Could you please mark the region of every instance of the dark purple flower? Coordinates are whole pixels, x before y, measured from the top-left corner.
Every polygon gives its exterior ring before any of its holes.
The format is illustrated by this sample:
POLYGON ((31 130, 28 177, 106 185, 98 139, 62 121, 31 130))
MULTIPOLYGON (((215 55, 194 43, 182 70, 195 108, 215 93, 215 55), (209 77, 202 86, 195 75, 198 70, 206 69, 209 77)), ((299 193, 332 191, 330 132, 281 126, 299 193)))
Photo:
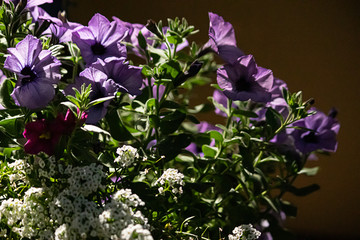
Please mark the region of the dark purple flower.
POLYGON ((111 79, 115 82, 117 86, 119 91, 128 93, 132 95, 138 95, 142 92, 140 89, 143 83, 143 77, 141 73, 142 68, 140 67, 130 65, 126 62, 124 58, 109 57, 104 60, 98 59, 99 60, 91 65, 91 66, 105 73, 109 79, 111 79))
MULTIPOLYGON (((221 130, 217 127, 207 122, 203 121, 197 125, 197 128, 199 133, 203 133, 211 130, 215 130, 220 132, 221 130)), ((203 155, 201 147, 197 146, 195 143, 191 143, 190 145, 186 147, 186 151, 187 150, 191 152, 196 155, 203 155)), ((211 141, 210 146, 214 146, 215 144, 215 140, 211 141)))
POLYGON ((17 44, 15 48, 8 48, 9 56, 5 59, 4 68, 17 74, 17 83, 15 88, 11 95, 17 105, 33 109, 45 107, 53 98, 55 94, 53 84, 57 84, 61 77, 60 70, 61 62, 51 55, 51 51, 47 50, 42 50, 42 46, 41 41, 30 35, 29 35, 17 44))
POLYGON ((56 18, 49 15, 45 10, 40 7, 34 7, 31 12, 31 13, 33 20, 39 22, 41 25, 44 21, 48 21, 51 23, 48 29, 43 32, 43 34, 49 36, 49 37, 53 36, 57 38, 60 43, 64 42, 68 42, 72 40, 72 31, 77 28, 82 26, 81 24, 73 22, 69 22, 66 18, 65 16, 60 13, 58 14, 59 18, 56 18))
POLYGON ((228 63, 232 63, 236 62, 238 58, 245 54, 237 47, 236 42, 235 33, 233 27, 230 22, 225 22, 223 18, 216 14, 209 12, 209 21, 210 19, 209 28, 209 41, 205 45, 205 47, 209 47, 219 55, 224 61, 228 63))
POLYGON ((77 44, 81 51, 81 53, 87 65, 89 65, 94 62, 99 58, 104 59, 108 57, 126 57, 126 47, 119 42, 127 36, 128 29, 119 25, 114 21, 110 23, 108 19, 100 14, 96 13, 89 22, 87 28, 86 26, 75 29, 72 33, 72 38, 73 42, 77 44))
MULTIPOLYGON (((91 101, 101 98, 115 95, 117 91, 117 86, 115 82, 107 77, 107 75, 101 71, 96 69, 90 66, 80 73, 80 77, 76 79, 75 84, 70 84, 64 91, 66 95, 74 95, 74 91, 71 89, 74 87, 80 90, 82 85, 84 84, 87 86, 91 83, 91 92, 89 97, 91 101)), ((98 104, 92 107, 88 110, 88 114, 87 116, 86 123, 93 124, 97 123, 101 119, 105 116, 107 111, 107 107, 111 100, 106 101, 98 104)))
POLYGON ((260 67, 258 67, 252 55, 241 56, 234 64, 227 64, 217 70, 217 81, 220 87, 224 90, 223 93, 229 98, 233 100, 238 100, 243 101, 252 100, 256 102, 269 102, 271 99, 271 95, 270 91, 273 85, 273 75, 271 70, 260 67))
POLYGON ((294 139, 294 143, 296 148, 301 152, 305 154, 311 153, 316 150, 321 150, 329 152, 335 152, 337 148, 337 142, 336 138, 340 127, 340 125, 333 115, 328 116, 318 110, 314 115, 309 116, 294 123, 293 126, 300 127, 292 130, 291 134, 294 139), (306 129, 310 129, 312 131, 306 130, 306 129), (305 129, 301 129, 298 128, 305 128, 305 129))

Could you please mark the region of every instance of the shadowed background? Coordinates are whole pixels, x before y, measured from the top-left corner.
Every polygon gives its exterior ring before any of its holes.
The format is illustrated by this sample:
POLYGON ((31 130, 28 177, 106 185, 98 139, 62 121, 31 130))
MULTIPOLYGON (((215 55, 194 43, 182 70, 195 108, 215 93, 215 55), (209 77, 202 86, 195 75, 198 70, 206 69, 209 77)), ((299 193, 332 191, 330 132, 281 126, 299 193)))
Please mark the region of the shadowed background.
MULTIPOLYGON (((321 186, 320 190, 306 197, 294 197, 289 194, 283 197, 298 206, 298 218, 288 219, 285 225, 306 239, 360 239, 360 195, 358 190, 360 181, 360 164, 358 136, 360 135, 359 119, 360 73, 359 57, 360 49, 360 1, 356 0, 246 0, 206 0, 185 0, 181 1, 157 0, 149 1, 139 0, 129 1, 109 0, 105 1, 93 0, 53 1, 61 4, 62 9, 67 9, 69 20, 86 24, 97 11, 109 18, 116 16, 128 22, 145 24, 148 18, 166 21, 167 17, 185 17, 189 23, 201 31, 190 39, 203 44, 208 40, 208 10, 221 15, 234 26, 238 45, 245 53, 254 55, 258 65, 273 70, 275 76, 285 81, 291 92, 302 90, 305 98, 315 97, 315 106, 326 113, 334 106, 339 110, 338 118, 341 123, 338 152, 330 156, 320 156, 318 161, 309 163, 308 166, 320 165, 320 171, 316 177, 305 177, 297 179, 296 185, 300 187, 316 182, 321 186)), ((211 94, 212 89, 198 91, 199 96, 194 96, 195 100, 204 99, 204 93, 211 94)), ((199 116, 204 120, 210 120, 205 116, 199 116)))

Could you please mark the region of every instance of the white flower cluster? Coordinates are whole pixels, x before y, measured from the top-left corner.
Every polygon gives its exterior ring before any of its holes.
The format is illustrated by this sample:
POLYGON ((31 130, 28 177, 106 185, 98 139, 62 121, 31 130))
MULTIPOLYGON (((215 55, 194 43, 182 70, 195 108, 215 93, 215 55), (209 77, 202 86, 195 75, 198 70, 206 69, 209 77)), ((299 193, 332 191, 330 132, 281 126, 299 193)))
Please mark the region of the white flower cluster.
POLYGON ((134 206, 145 205, 136 194, 132 194, 130 189, 125 189, 117 192, 108 204, 105 205, 104 210, 99 216, 99 224, 100 228, 98 232, 97 236, 107 239, 116 239, 123 240, 138 239, 151 240, 153 239, 148 228, 147 220, 140 211, 134 211, 130 205, 134 206))
POLYGON ((118 156, 114 161, 114 162, 119 163, 121 167, 127 167, 133 164, 135 161, 139 156, 137 149, 133 147, 128 145, 125 145, 120 148, 117 149, 117 152, 118 156))
POLYGON ((168 168, 162 175, 155 183, 155 185, 161 184, 160 185, 162 186, 158 188, 158 190, 160 194, 164 194, 166 190, 171 188, 172 193, 175 194, 182 194, 183 192, 182 186, 184 185, 184 180, 183 182, 184 175, 176 170, 178 169, 168 168))
POLYGON ((88 166, 76 167, 72 168, 70 164, 65 170, 65 174, 71 174, 67 181, 69 185, 69 190, 71 193, 71 195, 76 195, 80 194, 86 197, 90 194, 95 192, 99 189, 104 189, 105 187, 101 184, 101 180, 105 177, 105 173, 102 170, 103 166, 93 163, 88 166))
POLYGON ((152 238, 150 231, 148 229, 144 229, 142 225, 138 224, 135 225, 131 224, 128 227, 121 232, 121 240, 153 240, 153 236, 152 238))
POLYGON ((253 224, 244 224, 242 225, 234 228, 234 229, 230 235, 228 236, 229 240, 252 240, 257 239, 260 237, 261 233, 262 232, 260 232, 251 225, 253 224))
MULTIPOLYGON (((5 221, 12 231, 18 234, 22 238, 51 239, 51 233, 48 229, 48 225, 50 221, 48 214, 46 210, 41 204, 39 200, 43 194, 43 188, 36 188, 32 187, 26 191, 23 200, 18 199, 10 198, 1 202, 0 209, 0 221, 5 221)), ((6 232, 2 231, 3 237, 6 237, 6 232)))
POLYGON ((26 174, 32 171, 29 164, 24 160, 16 160, 16 161, 12 163, 8 163, 8 168, 12 169, 11 170, 11 173, 8 175, 10 183, 13 188, 16 188, 19 183, 22 184, 28 184, 28 179, 27 181, 26 174))

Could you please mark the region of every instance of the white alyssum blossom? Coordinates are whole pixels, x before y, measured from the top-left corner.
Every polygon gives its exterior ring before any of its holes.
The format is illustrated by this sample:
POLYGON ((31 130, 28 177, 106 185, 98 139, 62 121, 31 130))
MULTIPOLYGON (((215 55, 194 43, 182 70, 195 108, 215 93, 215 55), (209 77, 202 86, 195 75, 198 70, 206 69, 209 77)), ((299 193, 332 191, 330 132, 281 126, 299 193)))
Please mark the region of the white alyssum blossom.
POLYGON ((229 240, 252 240, 257 239, 260 237, 261 233, 262 232, 260 232, 251 225, 253 224, 244 224, 234 228, 232 232, 228 237, 229 240))
POLYGON ((121 167, 127 167, 132 165, 139 156, 138 151, 137 149, 133 147, 128 145, 125 145, 120 148, 118 148, 116 152, 118 155, 118 156, 114 161, 114 162, 119 163, 121 167))
POLYGON ((5 221, 12 231, 18 234, 22 238, 29 238, 44 239, 43 237, 48 230, 47 230, 50 220, 48 217, 48 214, 45 208, 41 205, 41 201, 39 199, 43 194, 44 192, 42 188, 31 188, 26 191, 23 199, 18 199, 10 198, 1 202, 0 209, 0 221, 5 221))
POLYGON ((135 225, 131 224, 128 227, 121 231, 121 240, 153 240, 153 236, 152 238, 150 231, 148 229, 144 229, 142 225, 138 224, 135 225))
POLYGON ((160 178, 156 180, 155 185, 160 185, 162 186, 158 188, 158 190, 160 194, 164 194, 167 189, 167 188, 171 188, 171 192, 174 194, 182 194, 183 192, 182 186, 184 185, 184 180, 183 182, 184 175, 177 170, 178 169, 169 168, 162 174, 160 178))

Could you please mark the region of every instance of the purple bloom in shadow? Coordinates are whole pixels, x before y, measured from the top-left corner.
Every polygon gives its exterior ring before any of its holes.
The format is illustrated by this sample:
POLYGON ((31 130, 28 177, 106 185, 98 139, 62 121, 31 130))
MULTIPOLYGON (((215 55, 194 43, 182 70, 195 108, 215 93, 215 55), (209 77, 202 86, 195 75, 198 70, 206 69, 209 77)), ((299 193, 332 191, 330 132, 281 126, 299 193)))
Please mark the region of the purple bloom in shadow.
POLYGON ((108 57, 126 57, 126 47, 119 42, 127 36, 128 29, 119 25, 114 21, 110 23, 108 19, 100 14, 96 13, 89 22, 87 28, 86 26, 77 28, 72 32, 72 41, 77 44, 81 51, 81 53, 87 65, 89 65, 94 62, 99 58, 104 59, 108 57))
POLYGON ((210 19, 209 28, 209 41, 205 45, 205 47, 209 47, 219 55, 224 61, 228 63, 232 63, 236 62, 238 58, 245 54, 237 47, 236 42, 235 33, 233 27, 230 22, 225 22, 223 18, 216 14, 209 12, 209 21, 210 19))
MULTIPOLYGON (((73 95, 75 94, 72 88, 74 87, 80 91, 82 84, 86 84, 87 87, 91 83, 91 92, 89 97, 91 101, 104 97, 112 96, 116 94, 117 90, 117 86, 115 82, 108 78, 106 74, 90 66, 80 73, 80 77, 76 79, 75 84, 70 84, 64 91, 66 95, 73 95)), ((90 124, 94 124, 96 123, 105 116, 107 111, 107 107, 111 100, 109 100, 98 104, 92 107, 88 110, 88 114, 87 116, 86 123, 90 124)))
POLYGON ((337 148, 337 140, 336 138, 339 131, 340 125, 336 119, 334 115, 331 114, 328 116, 318 110, 314 115, 309 116, 294 123, 293 126, 307 129, 293 129, 291 135, 294 139, 294 143, 296 148, 301 152, 305 154, 311 153, 316 150, 321 150, 329 152, 335 152, 337 148))
POLYGON ((43 35, 44 34, 50 37, 55 36, 61 44, 63 42, 68 42, 72 40, 72 31, 77 28, 82 26, 81 24, 73 22, 69 22, 61 13, 58 14, 59 18, 56 18, 49 15, 45 10, 40 7, 34 7, 31 12, 32 17, 34 21, 38 21, 41 25, 43 21, 48 21, 51 23, 48 29, 44 31, 43 35))
POLYGON ((57 84, 61 77, 60 70, 61 62, 51 55, 51 51, 47 50, 42 50, 42 46, 41 41, 30 35, 27 35, 26 38, 18 43, 15 48, 8 48, 9 56, 5 59, 4 68, 17 74, 17 83, 15 88, 11 95, 17 105, 31 109, 35 109, 44 107, 53 99, 55 92, 53 84, 57 84))
MULTIPOLYGON (((0 85, 1 85, 3 81, 7 78, 0 69, 0 85)), ((4 106, 3 107, 0 103, 0 110, 5 109, 4 106)))
MULTIPOLYGON (((203 121, 197 125, 198 131, 200 133, 204 133, 211 130, 215 130, 220 132, 221 130, 217 127, 207 122, 203 121)), ((193 153, 193 154, 203 156, 202 150, 200 146, 198 146, 194 143, 191 143, 190 145, 185 148, 187 150, 193 153)), ((215 146, 215 142, 213 139, 210 144, 210 146, 215 146)))
POLYGON ((270 91, 273 85, 273 75, 271 70, 260 67, 257 66, 254 59, 252 55, 241 56, 234 64, 227 64, 217 70, 217 81, 219 85, 223 90, 224 95, 233 100, 237 100, 244 101, 251 100, 257 102, 269 102, 271 99, 271 95, 270 91))
POLYGON ((143 83, 143 77, 141 73, 142 68, 140 67, 130 65, 126 63, 124 58, 111 57, 104 60, 98 58, 97 62, 93 63, 91 66, 105 73, 109 79, 111 79, 115 82, 117 86, 119 91, 128 93, 132 95, 138 95, 142 92, 140 89, 143 83))

